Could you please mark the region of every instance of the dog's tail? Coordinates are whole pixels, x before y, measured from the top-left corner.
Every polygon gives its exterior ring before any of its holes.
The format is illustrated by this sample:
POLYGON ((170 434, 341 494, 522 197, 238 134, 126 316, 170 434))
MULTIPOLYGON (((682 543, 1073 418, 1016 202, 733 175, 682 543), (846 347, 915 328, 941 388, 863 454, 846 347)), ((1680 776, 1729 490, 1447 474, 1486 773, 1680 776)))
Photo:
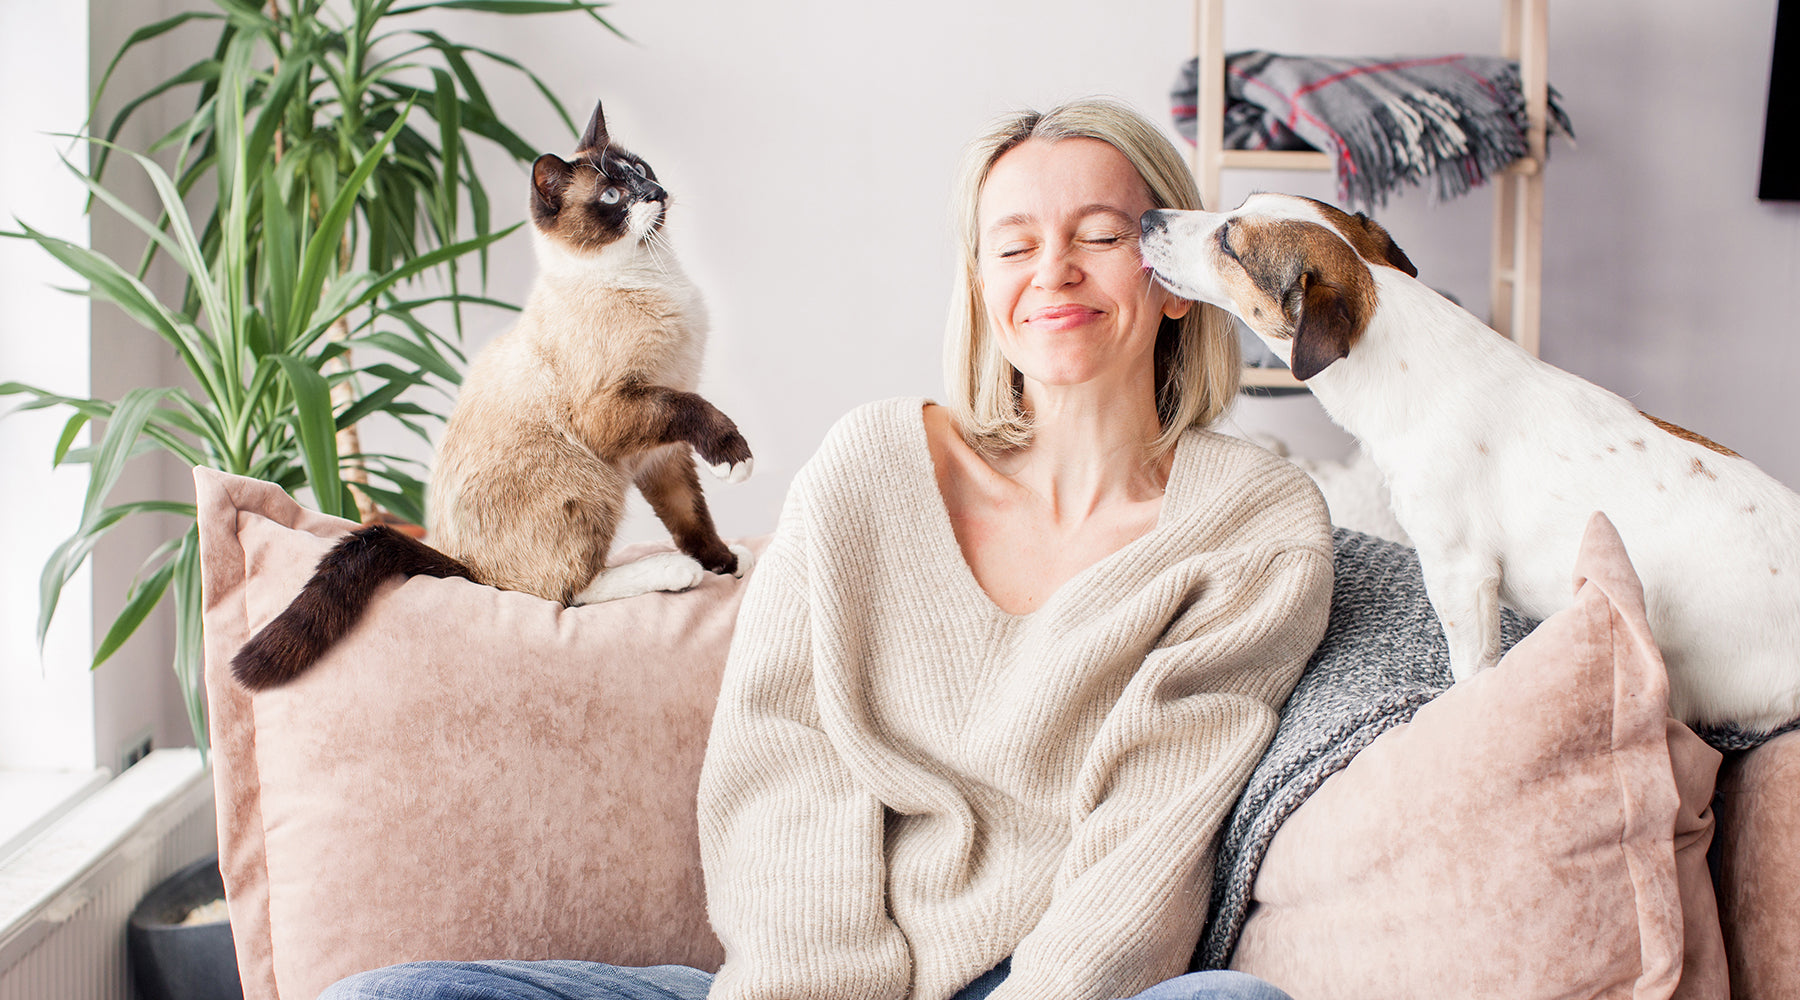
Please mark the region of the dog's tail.
POLYGON ((314 574, 291 604, 239 649, 231 664, 235 678, 250 689, 261 690, 288 683, 308 668, 357 623, 380 585, 394 575, 475 578, 466 565, 386 525, 374 525, 351 532, 321 559, 314 574))

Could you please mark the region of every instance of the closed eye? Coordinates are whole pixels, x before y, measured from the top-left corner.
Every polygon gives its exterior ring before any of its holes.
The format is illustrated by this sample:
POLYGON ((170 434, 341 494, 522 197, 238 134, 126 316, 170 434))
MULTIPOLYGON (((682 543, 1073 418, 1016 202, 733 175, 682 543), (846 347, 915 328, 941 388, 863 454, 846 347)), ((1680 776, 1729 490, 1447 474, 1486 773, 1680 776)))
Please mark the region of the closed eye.
POLYGON ((1221 251, 1225 256, 1234 261, 1242 262, 1231 246, 1228 237, 1230 225, 1229 220, 1218 228, 1216 238, 1221 251))

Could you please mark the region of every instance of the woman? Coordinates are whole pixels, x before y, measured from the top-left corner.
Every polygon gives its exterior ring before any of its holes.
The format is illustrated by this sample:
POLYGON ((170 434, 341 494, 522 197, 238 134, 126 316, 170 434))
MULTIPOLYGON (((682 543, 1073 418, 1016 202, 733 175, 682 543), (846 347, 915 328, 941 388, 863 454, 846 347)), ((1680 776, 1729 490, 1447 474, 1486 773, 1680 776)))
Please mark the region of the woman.
POLYGON ((1197 208, 1195 186, 1175 151, 1147 120, 1115 103, 1088 100, 1004 120, 969 149, 957 196, 963 263, 947 343, 947 405, 900 399, 863 407, 842 420, 792 486, 778 529, 745 595, 701 782, 699 820, 710 915, 728 956, 716 979, 690 969, 623 970, 580 963, 407 966, 350 979, 326 996, 841 998, 1282 998, 1279 989, 1220 971, 1183 976, 1206 912, 1213 838, 1276 726, 1276 712, 1324 630, 1331 580, 1330 531, 1321 499, 1303 474, 1255 447, 1205 430, 1236 391, 1237 349, 1216 314, 1170 295, 1140 266, 1137 218, 1152 207, 1197 208))

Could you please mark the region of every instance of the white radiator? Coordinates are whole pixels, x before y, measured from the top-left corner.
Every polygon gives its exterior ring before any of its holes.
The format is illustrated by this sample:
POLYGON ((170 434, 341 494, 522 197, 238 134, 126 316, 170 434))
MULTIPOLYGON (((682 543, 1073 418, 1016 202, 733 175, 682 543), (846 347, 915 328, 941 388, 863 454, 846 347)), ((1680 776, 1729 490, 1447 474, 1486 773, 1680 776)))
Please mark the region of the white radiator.
POLYGON ((195 750, 157 750, 91 796, 15 856, 0 863, 0 1000, 133 1000, 126 954, 126 926, 130 912, 149 889, 182 867, 217 850, 211 779, 195 750))

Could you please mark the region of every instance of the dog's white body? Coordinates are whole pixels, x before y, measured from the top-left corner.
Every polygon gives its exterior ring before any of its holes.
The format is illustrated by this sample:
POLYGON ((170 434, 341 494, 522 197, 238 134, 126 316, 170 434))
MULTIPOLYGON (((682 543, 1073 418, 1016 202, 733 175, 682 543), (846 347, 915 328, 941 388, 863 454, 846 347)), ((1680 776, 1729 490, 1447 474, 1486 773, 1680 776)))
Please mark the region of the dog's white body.
POLYGON ((1736 454, 1648 418, 1623 398, 1539 360, 1388 261, 1365 260, 1370 224, 1358 217, 1363 245, 1341 232, 1348 217, 1308 200, 1259 194, 1234 213, 1163 213, 1144 239, 1144 256, 1171 289, 1236 313, 1282 358, 1292 358, 1312 286, 1341 281, 1355 299, 1374 302, 1316 372, 1294 365, 1330 417, 1358 438, 1387 480, 1396 517, 1417 546, 1429 594, 1445 630, 1458 680, 1498 660, 1500 602, 1540 620, 1568 604, 1579 538, 1592 512, 1603 511, 1616 526, 1644 586, 1648 619, 1669 671, 1671 712, 1689 723, 1732 723, 1762 731, 1800 716, 1800 497, 1736 454), (1270 219, 1315 224, 1341 237, 1368 279, 1332 272, 1351 268, 1342 252, 1296 267, 1295 287, 1260 295, 1248 269, 1276 277, 1282 247, 1258 248, 1250 259, 1251 240, 1292 240, 1293 225, 1257 226, 1270 219))

